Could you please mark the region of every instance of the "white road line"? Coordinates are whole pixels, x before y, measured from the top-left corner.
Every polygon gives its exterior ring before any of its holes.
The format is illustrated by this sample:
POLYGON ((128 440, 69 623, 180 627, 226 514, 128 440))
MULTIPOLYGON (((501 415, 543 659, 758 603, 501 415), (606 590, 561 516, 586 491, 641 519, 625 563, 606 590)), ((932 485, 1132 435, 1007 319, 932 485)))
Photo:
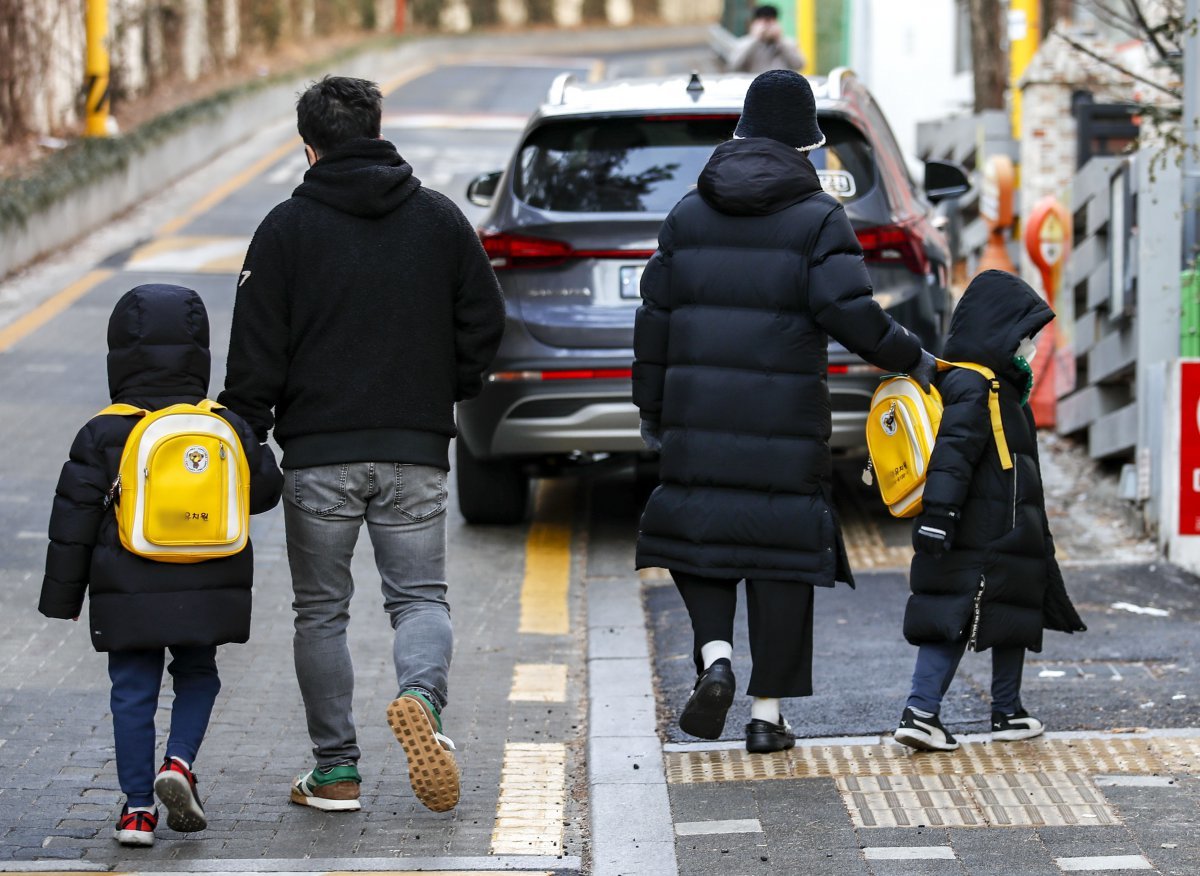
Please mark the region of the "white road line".
POLYGON ((868 847, 863 849, 864 857, 868 860, 957 860, 954 851, 950 846, 912 846, 908 847, 868 847))
POLYGON ((523 131, 529 117, 525 115, 486 113, 413 113, 384 116, 382 122, 382 129, 425 129, 479 131, 523 131))
POLYGON ((1085 872, 1108 871, 1137 870, 1150 870, 1154 868, 1143 855, 1118 855, 1116 856, 1098 856, 1057 858, 1056 863, 1062 872, 1085 872))
POLYGON ((279 164, 266 178, 267 183, 273 185, 296 184, 300 183, 308 166, 306 155, 301 154, 289 157, 279 164))
POLYGON ((1092 777, 1093 783, 1099 787, 1169 787, 1178 789, 1179 786, 1174 778, 1165 776, 1133 775, 1097 775, 1092 777))
POLYGON ((694 836, 701 835, 763 833, 759 819, 742 819, 740 820, 724 820, 693 822, 680 822, 675 825, 676 836, 694 836))
POLYGON ((47 538, 47 533, 43 531, 18 531, 15 537, 19 540, 34 540, 47 538))

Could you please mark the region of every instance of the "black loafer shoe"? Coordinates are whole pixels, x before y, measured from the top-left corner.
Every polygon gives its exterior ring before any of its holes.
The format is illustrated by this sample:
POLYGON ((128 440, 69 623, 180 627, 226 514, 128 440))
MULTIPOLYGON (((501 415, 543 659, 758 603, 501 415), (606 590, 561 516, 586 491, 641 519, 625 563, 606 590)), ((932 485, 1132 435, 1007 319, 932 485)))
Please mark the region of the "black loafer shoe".
POLYGON ((769 753, 787 750, 795 747, 796 737, 791 727, 782 717, 778 724, 759 719, 752 720, 746 726, 746 748, 749 753, 769 753))
POLYGON ((730 661, 721 657, 699 676, 692 693, 679 718, 679 726, 685 733, 704 739, 715 740, 720 738, 724 728, 727 713, 733 701, 736 684, 730 661))

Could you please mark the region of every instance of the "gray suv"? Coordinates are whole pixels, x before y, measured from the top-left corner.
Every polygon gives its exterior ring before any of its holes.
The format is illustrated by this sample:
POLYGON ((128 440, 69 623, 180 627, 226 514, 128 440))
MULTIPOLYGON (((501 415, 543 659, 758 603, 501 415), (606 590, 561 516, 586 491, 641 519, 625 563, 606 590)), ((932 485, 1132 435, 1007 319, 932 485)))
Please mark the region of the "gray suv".
MULTIPOLYGON (((672 207, 694 184, 716 145, 731 138, 751 76, 734 75, 617 81, 583 85, 566 73, 555 81, 546 103, 531 117, 508 169, 480 176, 469 186, 468 199, 491 210, 478 232, 504 289, 508 320, 501 348, 479 397, 458 406, 457 478, 460 509, 470 523, 508 523, 521 521, 528 511, 531 477, 562 471, 568 466, 645 455, 630 386, 634 318, 642 269, 655 250, 659 226, 672 207)), ((935 226, 933 201, 965 193, 969 184, 960 168, 936 162, 926 167, 926 193, 918 192, 885 120, 871 96, 848 70, 812 80, 826 146, 810 153, 826 190, 842 201, 863 247, 878 302, 936 352, 952 306, 947 285, 949 259, 945 239, 935 226)), ((880 373, 833 342, 829 351, 834 448, 857 451, 864 445, 865 414, 880 373)))

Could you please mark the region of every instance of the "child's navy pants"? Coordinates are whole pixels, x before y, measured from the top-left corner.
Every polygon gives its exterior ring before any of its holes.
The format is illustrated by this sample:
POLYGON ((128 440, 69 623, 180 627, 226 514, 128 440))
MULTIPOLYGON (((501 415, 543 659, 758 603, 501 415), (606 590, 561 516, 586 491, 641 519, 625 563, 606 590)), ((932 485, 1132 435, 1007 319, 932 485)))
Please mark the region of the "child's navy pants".
MULTIPOLYGON (((958 642, 928 643, 919 646, 910 695, 906 706, 939 715, 943 698, 954 677, 968 642, 964 639, 958 642)), ((1021 708, 1020 695, 1025 649, 1021 647, 993 647, 992 652, 992 711, 1013 714, 1021 708)))
MULTIPOLYGON (((119 783, 129 806, 150 806, 154 803, 153 784, 157 772, 155 719, 165 659, 165 649, 109 652, 109 673, 112 684, 111 699, 119 783)), ((167 668, 172 677, 174 694, 166 752, 166 757, 179 757, 192 765, 203 739, 220 685, 215 658, 216 646, 170 647, 171 660, 167 668)))

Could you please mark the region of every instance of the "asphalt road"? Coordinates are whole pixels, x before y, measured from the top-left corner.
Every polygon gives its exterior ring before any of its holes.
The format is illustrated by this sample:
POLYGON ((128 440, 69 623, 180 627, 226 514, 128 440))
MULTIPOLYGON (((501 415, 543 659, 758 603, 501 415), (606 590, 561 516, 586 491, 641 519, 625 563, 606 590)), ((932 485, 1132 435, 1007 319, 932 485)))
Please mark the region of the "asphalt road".
MULTIPOLYGON (((112 304, 129 287, 156 280, 197 288, 208 305, 213 328, 214 393, 219 389, 237 272, 248 238, 264 214, 297 184, 306 165, 289 126, 275 126, 130 218, 137 243, 114 246, 104 234, 16 282, 64 305, 0 355, 0 608, 0 870, 339 872, 349 870, 630 874, 708 873, 901 874, 1058 874, 1075 858, 1139 859, 1160 873, 1200 873, 1200 750, 1195 623, 1200 617, 1200 585, 1165 566, 1089 566, 1070 569, 1067 580, 1091 629, 1085 636, 1052 638, 1027 671, 1026 702, 1055 729, 1084 731, 1078 740, 1027 744, 989 762, 987 742, 970 742, 959 762, 899 759, 879 737, 899 715, 913 654, 899 636, 907 529, 870 513, 846 476, 841 503, 857 568, 893 570, 861 575, 860 589, 818 593, 817 696, 785 707, 806 737, 861 737, 803 750, 824 753, 825 771, 805 772, 808 754, 745 760, 738 743, 747 705, 739 698, 720 743, 704 746, 680 734, 673 722, 691 686, 689 631, 678 597, 660 574, 636 575, 632 558, 640 494, 629 472, 542 483, 535 519, 518 527, 467 527, 451 501, 449 571, 457 645, 445 731, 459 744, 464 800, 452 814, 429 813, 411 797, 402 756, 382 717, 392 691, 389 637, 365 540, 354 568, 360 591, 351 627, 364 781, 362 814, 336 816, 288 805, 288 783, 311 758, 290 657, 290 588, 278 510, 253 524, 258 566, 252 641, 220 650, 223 690, 197 770, 211 827, 188 837, 163 829, 153 850, 130 852, 113 844, 108 831, 119 807, 104 664, 78 625, 41 618, 35 611, 53 487, 74 431, 107 402, 104 329, 112 304), (944 780, 945 811, 992 821, 972 827, 871 826, 863 816, 874 797, 851 786, 885 760, 900 777, 944 780), (1058 798, 1059 781, 1099 800, 1084 813, 1026 791, 1025 821, 1006 828, 961 766, 986 762, 977 773, 1005 781, 1041 775, 1058 798), (1065 757, 1053 745, 1114 746, 1131 727, 1175 733, 1131 738, 1124 755, 1086 762, 1065 757), (1128 782, 1105 786, 1101 770, 1128 782)), ((380 81, 406 74, 386 99, 384 127, 424 183, 453 197, 475 221, 482 211, 464 202, 469 180, 505 164, 523 122, 558 72, 628 76, 712 68, 707 50, 700 48, 587 57, 471 58, 408 71, 380 71, 380 81)), ((947 703, 947 717, 956 731, 980 730, 987 661, 969 657, 947 703)))

